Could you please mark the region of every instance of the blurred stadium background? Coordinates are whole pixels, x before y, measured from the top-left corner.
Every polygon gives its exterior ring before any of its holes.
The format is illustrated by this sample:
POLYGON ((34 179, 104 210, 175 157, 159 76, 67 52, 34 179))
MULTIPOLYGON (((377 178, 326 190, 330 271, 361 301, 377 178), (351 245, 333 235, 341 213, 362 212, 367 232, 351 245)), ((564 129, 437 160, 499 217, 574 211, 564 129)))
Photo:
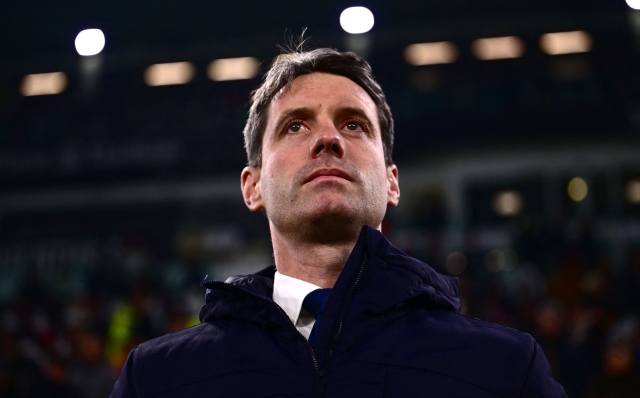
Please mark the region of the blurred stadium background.
POLYGON ((640 396, 640 88, 640 5, 631 0, 444 1, 280 2, 247 1, 54 2, 38 0, 3 4, 0 21, 0 397, 106 397, 129 350, 142 341, 195 324, 205 290, 198 285, 205 275, 217 278, 254 271, 273 263, 266 219, 245 209, 239 189, 239 173, 246 162, 241 133, 246 118, 248 97, 276 54, 306 27, 309 47, 326 46, 359 52, 368 59, 386 93, 396 121, 395 160, 400 170, 402 202, 386 216, 383 231, 398 247, 444 273, 460 277, 464 313, 531 333, 542 345, 557 377, 571 397, 640 396), (349 34, 349 20, 341 22, 341 13, 349 6, 365 6, 373 13, 375 24, 368 32, 349 34), (101 53, 82 56, 77 52, 93 53, 97 30, 78 36, 84 29, 100 29, 106 41, 101 53))

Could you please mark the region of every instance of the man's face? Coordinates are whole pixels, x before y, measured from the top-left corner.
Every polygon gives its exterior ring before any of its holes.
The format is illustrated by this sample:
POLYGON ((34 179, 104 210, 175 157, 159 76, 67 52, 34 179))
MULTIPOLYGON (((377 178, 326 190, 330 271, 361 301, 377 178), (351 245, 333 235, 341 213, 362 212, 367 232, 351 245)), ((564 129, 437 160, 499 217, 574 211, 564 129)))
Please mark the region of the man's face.
POLYGON ((263 139, 261 168, 244 168, 242 175, 242 185, 245 201, 251 210, 265 209, 272 227, 283 233, 304 234, 307 227, 330 240, 330 235, 345 229, 359 230, 365 223, 379 229, 388 204, 395 206, 400 200, 396 166, 386 166, 376 106, 364 89, 346 77, 323 73, 313 73, 297 77, 291 85, 276 96, 270 105, 263 139))

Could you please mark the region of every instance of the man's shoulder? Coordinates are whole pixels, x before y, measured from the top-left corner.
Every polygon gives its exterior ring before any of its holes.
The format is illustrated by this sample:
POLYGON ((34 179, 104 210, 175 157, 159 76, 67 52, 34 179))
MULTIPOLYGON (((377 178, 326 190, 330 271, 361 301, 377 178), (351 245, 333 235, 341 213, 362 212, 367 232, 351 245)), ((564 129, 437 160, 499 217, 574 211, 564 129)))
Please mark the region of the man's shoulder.
POLYGON ((396 340, 400 345, 411 346, 419 345, 424 346, 445 347, 458 346, 472 351, 510 352, 517 351, 521 354, 526 353, 531 354, 535 340, 527 333, 508 327, 485 321, 448 310, 421 308, 414 308, 403 315, 388 321, 383 334, 393 333, 406 336, 396 340))
POLYGON ((526 358, 530 358, 535 341, 529 334, 515 329, 451 311, 443 310, 427 310, 416 316, 423 318, 420 323, 428 330, 430 335, 447 341, 453 344, 460 344, 470 348, 508 354, 516 351, 526 358))
POLYGON ((358 355, 363 360, 376 362, 383 358, 392 365, 414 367, 454 374, 458 374, 463 367, 471 366, 476 370, 466 369, 470 372, 475 372, 487 364, 492 364, 495 373, 510 374, 520 377, 526 372, 536 349, 535 340, 528 334, 514 329, 484 321, 447 310, 414 309, 404 315, 387 321, 381 329, 362 342, 358 355))
POLYGON ((155 396, 167 391, 179 391, 186 386, 191 385, 195 386, 208 381, 213 382, 219 377, 239 372, 282 365, 285 361, 274 346, 269 344, 264 333, 260 333, 257 328, 239 324, 231 320, 218 320, 211 322, 206 322, 183 330, 158 337, 142 343, 132 351, 126 365, 129 380, 150 396, 155 396))
POLYGON ((183 357, 188 358, 203 355, 213 355, 235 349, 235 345, 251 349, 256 344, 247 344, 247 341, 253 341, 260 340, 254 328, 239 324, 233 320, 218 319, 214 321, 205 322, 185 329, 148 340, 140 344, 136 349, 136 357, 152 361, 157 358, 165 360, 178 360, 183 357))
POLYGON ((138 355, 144 354, 145 356, 152 355, 174 349, 176 347, 192 345, 192 348, 195 342, 196 346, 200 340, 200 335, 206 328, 206 324, 199 324, 176 332, 170 333, 145 341, 138 346, 136 350, 138 355))
POLYGON ((534 339, 529 335, 514 329, 487 322, 447 310, 415 309, 402 316, 386 322, 382 329, 372 333, 370 338, 364 339, 354 357, 357 361, 387 366, 391 376, 405 383, 420 383, 415 380, 436 380, 443 385, 447 384, 472 386, 471 391, 476 388, 497 396, 517 396, 527 382, 531 368, 531 364, 536 355, 537 346, 534 339), (406 375, 411 374, 415 376, 409 379, 406 375))
POLYGON ((525 340, 529 341, 533 339, 529 334, 513 328, 490 322, 477 318, 452 311, 440 310, 430 311, 432 317, 442 322, 443 327, 448 324, 453 328, 463 328, 468 332, 476 333, 483 336, 498 338, 505 338, 518 340, 525 340))

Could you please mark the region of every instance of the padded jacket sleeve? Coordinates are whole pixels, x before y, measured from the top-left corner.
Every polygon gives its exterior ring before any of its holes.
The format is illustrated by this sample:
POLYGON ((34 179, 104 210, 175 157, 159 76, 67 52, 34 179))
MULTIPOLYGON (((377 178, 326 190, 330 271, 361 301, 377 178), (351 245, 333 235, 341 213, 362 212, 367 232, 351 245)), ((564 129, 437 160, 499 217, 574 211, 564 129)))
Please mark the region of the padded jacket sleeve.
POLYGON ((521 398, 566 398, 567 396, 562 386, 554 380, 550 366, 541 348, 538 343, 534 341, 533 353, 529 367, 529 372, 524 384, 522 392, 520 395, 521 398))
POLYGON ((133 381, 132 377, 134 357, 137 348, 134 348, 129 354, 125 364, 119 377, 114 386, 113 390, 108 398, 132 398, 137 397, 133 385, 133 381))

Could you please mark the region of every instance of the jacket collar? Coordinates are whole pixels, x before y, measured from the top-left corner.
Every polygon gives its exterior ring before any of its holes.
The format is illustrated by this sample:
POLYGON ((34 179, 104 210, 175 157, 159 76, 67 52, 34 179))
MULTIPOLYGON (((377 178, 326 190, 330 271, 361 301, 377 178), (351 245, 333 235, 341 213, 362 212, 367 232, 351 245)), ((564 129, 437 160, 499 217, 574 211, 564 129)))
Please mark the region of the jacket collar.
POLYGON ((366 250, 372 261, 372 265, 367 271, 364 277, 367 281, 363 285, 368 292, 385 292, 381 294, 373 295, 372 307, 368 309, 374 313, 386 311, 400 304, 416 300, 429 307, 460 312, 460 305, 458 279, 439 274, 433 268, 422 262, 405 254, 393 245, 378 231, 370 227, 366 226, 361 233, 367 236, 366 250))
MULTIPOLYGON (((340 318, 342 311, 363 313, 368 317, 375 317, 407 304, 417 305, 459 312, 460 306, 457 278, 448 277, 439 274, 425 263, 408 256, 395 247, 377 230, 368 226, 364 226, 345 266, 334 287, 326 307, 324 317, 329 319, 340 318)), ((255 274, 231 277, 223 283, 218 281, 204 281, 203 286, 207 287, 206 304, 201 308, 200 317, 202 322, 220 318, 239 318, 261 323, 270 320, 280 323, 278 312, 279 307, 265 309, 264 300, 272 301, 274 266, 270 266, 255 274), (265 312, 271 314, 265 317, 265 312)))

